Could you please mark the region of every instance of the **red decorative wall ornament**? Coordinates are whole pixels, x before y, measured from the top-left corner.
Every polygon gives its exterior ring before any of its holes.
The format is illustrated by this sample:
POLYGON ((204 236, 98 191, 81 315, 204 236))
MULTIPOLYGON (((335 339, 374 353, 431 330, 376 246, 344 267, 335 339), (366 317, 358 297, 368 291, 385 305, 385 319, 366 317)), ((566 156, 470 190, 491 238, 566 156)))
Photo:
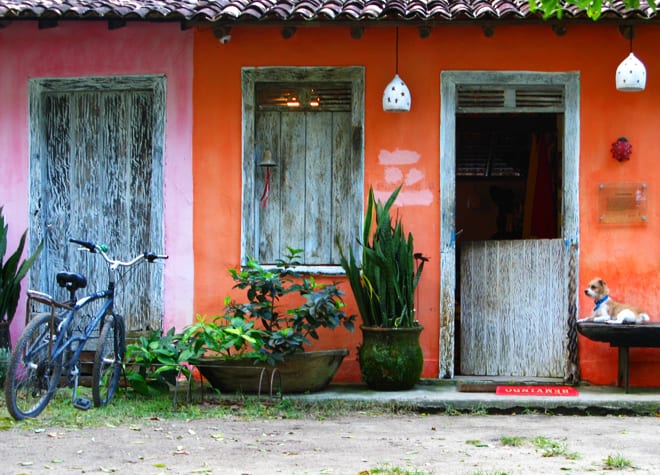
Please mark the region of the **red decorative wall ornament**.
POLYGON ((628 161, 632 152, 632 146, 630 142, 624 137, 622 137, 612 144, 611 151, 613 158, 620 162, 628 161))

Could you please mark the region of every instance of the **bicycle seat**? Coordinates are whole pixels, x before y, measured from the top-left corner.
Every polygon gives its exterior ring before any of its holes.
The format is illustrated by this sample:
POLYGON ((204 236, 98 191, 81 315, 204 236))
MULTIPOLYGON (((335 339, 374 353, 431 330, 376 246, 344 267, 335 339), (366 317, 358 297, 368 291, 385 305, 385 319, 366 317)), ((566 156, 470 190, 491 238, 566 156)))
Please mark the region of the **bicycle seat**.
POLYGON ((83 288, 87 287, 87 282, 86 277, 82 275, 77 273, 65 272, 59 272, 56 276, 57 283, 60 287, 65 288, 72 291, 83 288))

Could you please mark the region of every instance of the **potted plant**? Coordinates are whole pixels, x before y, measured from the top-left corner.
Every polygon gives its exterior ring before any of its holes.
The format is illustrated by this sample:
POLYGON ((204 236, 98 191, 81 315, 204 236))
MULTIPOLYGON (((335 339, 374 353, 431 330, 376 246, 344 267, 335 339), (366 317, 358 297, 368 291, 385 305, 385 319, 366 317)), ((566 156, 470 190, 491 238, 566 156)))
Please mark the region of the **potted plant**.
POLYGON ((396 390, 409 389, 419 380, 423 365, 423 355, 418 339, 423 328, 416 319, 414 300, 415 291, 427 258, 414 252, 412 233, 405 234, 400 217, 392 220, 391 209, 401 189, 399 185, 384 203, 375 200, 373 189, 370 188, 363 228, 361 261, 357 261, 351 247, 347 257, 339 241, 341 264, 347 276, 363 321, 362 329, 363 341, 359 349, 359 361, 363 380, 371 389, 386 390, 396 390))
POLYGON ((265 387, 262 380, 264 367, 268 371, 269 377, 276 380, 283 392, 309 392, 321 390, 329 383, 348 351, 344 349, 325 351, 304 351, 313 339, 319 339, 319 328, 335 329, 342 326, 352 332, 355 315, 346 315, 342 298, 344 294, 336 284, 320 284, 311 276, 303 276, 295 270, 301 250, 288 248, 286 259, 273 268, 266 268, 251 257, 243 268, 229 270, 237 288, 245 291, 247 301, 239 302, 225 298, 225 314, 219 319, 232 323, 233 329, 220 324, 225 336, 235 333, 237 326, 243 325, 241 332, 249 331, 249 338, 242 339, 243 345, 229 345, 233 352, 224 351, 227 342, 219 338, 208 338, 208 324, 201 321, 197 323, 199 329, 186 337, 197 350, 206 350, 206 354, 195 361, 201 373, 217 388, 224 391, 241 390, 245 392, 257 392, 265 387), (230 366, 237 369, 233 372, 229 371, 230 366))
POLYGON ((219 355, 225 358, 231 358, 235 355, 244 355, 248 344, 258 349, 262 344, 262 331, 255 329, 252 322, 244 322, 241 318, 228 319, 224 317, 218 317, 212 321, 206 321, 199 315, 195 323, 186 327, 178 334, 173 327, 163 334, 159 331, 154 331, 146 336, 141 336, 127 346, 126 356, 127 378, 132 388, 140 394, 149 395, 160 392, 167 392, 178 376, 183 374, 188 380, 191 376, 190 365, 197 363, 206 355, 219 355))
POLYGON ((34 254, 24 261, 19 262, 24 249, 27 231, 23 233, 20 239, 18 247, 5 262, 4 258, 7 248, 8 225, 4 223, 3 208, 0 206, 0 348, 11 348, 11 342, 9 328, 16 311, 20 295, 21 287, 20 283, 27 273, 42 250, 43 244, 43 240, 39 245, 34 254))

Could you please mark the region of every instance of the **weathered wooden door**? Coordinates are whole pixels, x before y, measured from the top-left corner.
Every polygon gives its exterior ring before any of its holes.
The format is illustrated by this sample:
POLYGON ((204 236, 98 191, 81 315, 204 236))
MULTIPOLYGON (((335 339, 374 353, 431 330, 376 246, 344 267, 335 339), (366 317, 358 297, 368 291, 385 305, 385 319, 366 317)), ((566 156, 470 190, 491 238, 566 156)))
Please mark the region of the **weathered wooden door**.
POLYGON ((242 263, 252 256, 265 264, 275 264, 287 254, 287 246, 303 250, 298 262, 317 272, 340 273, 338 246, 334 238, 357 251, 356 235, 360 234, 364 192, 364 148, 364 67, 260 67, 242 69, 243 122, 242 191, 242 263), (274 166, 264 167, 265 160, 274 166))
POLYGON ((338 252, 335 242, 335 235, 343 242, 351 243, 360 223, 354 219, 354 209, 359 209, 360 203, 354 191, 360 168, 358 156, 352 153, 352 107, 350 83, 328 84, 304 87, 294 84, 283 86, 278 85, 258 90, 258 111, 255 115, 255 140, 262 156, 266 152, 273 160, 274 167, 268 169, 257 165, 256 184, 260 200, 256 241, 259 249, 258 259, 262 262, 273 263, 287 246, 302 249, 301 262, 308 265, 326 265, 338 261, 338 252), (280 107, 277 98, 285 95, 290 90, 301 91, 302 104, 294 108, 280 107))
MULTIPOLYGON (((39 261, 30 284, 61 298, 64 294, 56 286, 54 276, 60 270, 76 271, 88 276, 88 289, 99 289, 108 284, 107 264, 98 256, 80 252, 67 241, 72 237, 106 244, 112 257, 127 260, 142 252, 163 250, 162 156, 164 112, 164 77, 136 77, 132 78, 98 78, 31 81, 31 228, 32 236, 45 239, 44 257, 39 261)), ((128 330, 161 329, 163 278, 161 265, 143 265, 123 276, 118 287, 117 310, 126 317, 128 330)))
POLYGON ((460 279, 461 325, 460 356, 461 375, 532 377, 564 377, 565 371, 568 325, 568 255, 563 239, 548 240, 482 241, 466 242, 461 246, 460 279))
POLYGON ((270 171, 269 184, 269 201, 259 208, 259 259, 269 263, 286 246, 303 249, 305 264, 328 264, 337 258, 334 246, 334 235, 342 235, 342 242, 352 242, 343 236, 346 232, 344 206, 331 206, 336 197, 348 196, 341 190, 350 184, 340 178, 347 175, 339 172, 343 158, 350 155, 351 112, 265 112, 257 114, 255 130, 258 140, 262 137, 269 137, 268 143, 274 145, 277 158, 277 170, 259 170, 258 188, 265 186, 265 173, 270 171), (312 183, 316 184, 313 190, 308 188, 312 183))

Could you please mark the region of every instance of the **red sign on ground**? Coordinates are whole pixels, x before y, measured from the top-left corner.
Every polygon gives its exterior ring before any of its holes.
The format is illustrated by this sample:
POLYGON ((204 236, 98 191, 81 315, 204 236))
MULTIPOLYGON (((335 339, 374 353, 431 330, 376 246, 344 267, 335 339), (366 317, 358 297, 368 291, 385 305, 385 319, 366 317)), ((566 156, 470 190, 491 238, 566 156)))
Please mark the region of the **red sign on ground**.
POLYGON ((578 396, 579 394, 575 388, 570 386, 514 386, 507 385, 503 386, 497 386, 496 391, 496 395, 515 396, 578 396))

